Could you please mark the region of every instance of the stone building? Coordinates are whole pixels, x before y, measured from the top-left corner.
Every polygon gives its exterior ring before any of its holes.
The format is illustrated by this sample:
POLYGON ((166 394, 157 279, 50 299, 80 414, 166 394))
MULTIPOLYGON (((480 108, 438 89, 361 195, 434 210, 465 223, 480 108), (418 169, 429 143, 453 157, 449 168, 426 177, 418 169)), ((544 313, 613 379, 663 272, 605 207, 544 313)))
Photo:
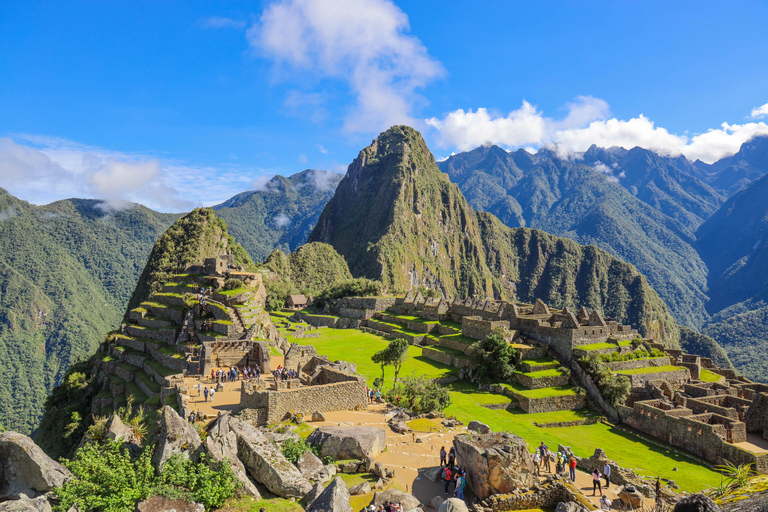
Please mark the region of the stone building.
POLYGON ((286 309, 295 310, 302 309, 306 307, 308 302, 306 296, 301 294, 297 294, 295 295, 289 295, 289 296, 286 302, 286 309))

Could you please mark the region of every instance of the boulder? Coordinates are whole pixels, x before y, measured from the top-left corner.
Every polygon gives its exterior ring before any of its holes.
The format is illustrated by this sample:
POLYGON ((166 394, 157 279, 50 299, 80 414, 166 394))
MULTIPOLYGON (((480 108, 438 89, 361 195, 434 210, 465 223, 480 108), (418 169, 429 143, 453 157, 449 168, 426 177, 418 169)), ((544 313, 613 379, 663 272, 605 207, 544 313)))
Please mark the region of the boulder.
POLYGON ((322 422, 326 421, 326 417, 325 417, 324 413, 317 411, 312 414, 312 421, 315 422, 322 422))
POLYGON ((202 504, 183 500, 172 500, 168 498, 160 496, 153 496, 138 503, 136 508, 137 512, 163 512, 167 511, 182 512, 205 512, 205 508, 202 504))
POLYGON ((371 486, 369 482, 365 481, 349 489, 350 495, 362 495, 370 493, 372 490, 371 486))
POLYGON ((467 427, 468 430, 477 432, 481 434, 490 434, 491 430, 489 426, 481 422, 477 421, 471 421, 467 427))
POLYGON ((243 483, 243 490, 249 495, 259 500, 261 497, 260 493, 249 477, 244 466, 237 456, 238 448, 237 435, 229 428, 230 416, 226 414, 218 418, 208 427, 205 445, 210 459, 216 462, 221 462, 228 458, 229 464, 239 482, 243 483))
POLYGON ((350 494, 343 480, 337 476, 331 483, 320 495, 320 496, 311 503, 307 509, 307 512, 353 512, 350 503, 350 494))
POLYGON ((401 434, 405 434, 410 432, 413 430, 404 422, 393 422, 391 423, 390 424, 390 428, 395 432, 401 434))
POLYGON ((383 479, 381 478, 379 478, 375 484, 374 487, 375 490, 381 490, 385 488, 386 486, 383 479))
POLYGON ((406 422, 411 420, 411 416, 401 409, 385 415, 385 419, 389 422, 406 422))
POLYGON ((59 463, 49 457, 28 437, 22 434, 14 432, 5 432, 0 434, 0 497, 13 498, 18 497, 22 494, 29 496, 34 496, 51 491, 55 487, 61 485, 71 476, 70 472, 59 463))
POLYGON ((376 462, 373 469, 373 474, 385 480, 393 478, 395 474, 393 470, 389 470, 384 464, 383 462, 376 462))
POLYGON ((493 494, 507 494, 520 487, 531 487, 538 481, 535 468, 530 456, 526 442, 519 436, 505 432, 490 434, 461 434, 455 437, 453 443, 457 453, 457 463, 467 471, 467 483, 477 497, 482 500, 493 494))
POLYGON ((52 508, 47 499, 43 496, 40 496, 34 499, 31 499, 24 497, 22 499, 12 500, 0 503, 0 511, 5 512, 52 512, 52 508))
POLYGON ((358 473, 360 466, 360 461, 349 461, 351 462, 342 463, 338 464, 338 470, 343 473, 349 473, 347 474, 358 473))
POLYGON ((195 462, 199 461, 200 455, 203 450, 201 438, 193 426, 183 418, 170 406, 164 406, 160 412, 159 427, 157 435, 158 444, 152 459, 153 464, 159 471, 167 460, 175 455, 180 455, 195 462))
POLYGON ((439 507, 438 512, 468 512, 468 508, 466 504, 463 500, 456 498, 450 498, 444 501, 439 507))
POLYGON ((118 415, 113 415, 109 421, 107 428, 106 437, 111 441, 123 440, 127 443, 132 442, 134 435, 133 430, 124 424, 118 415))
POLYGON ((315 481, 320 483, 325 484, 331 481, 335 477, 338 472, 336 465, 329 464, 324 467, 315 477, 315 481))
POLYGON ((436 496, 429 502, 429 507, 436 509, 436 510, 440 508, 440 506, 444 503, 445 499, 441 496, 436 496))
POLYGON ((559 502, 554 512, 589 512, 588 509, 579 504, 575 502, 559 502))
POLYGON ((264 434, 269 440, 274 442, 279 445, 290 439, 295 441, 299 441, 301 439, 299 435, 291 430, 279 431, 270 431, 268 430, 263 432, 264 434))
POLYGON ((433 482, 438 482, 441 478, 442 471, 442 467, 434 467, 432 468, 422 469, 422 473, 424 477, 433 482))
POLYGON ((296 462, 297 467, 304 477, 310 480, 314 479, 317 474, 321 472, 324 468, 322 461, 311 451, 307 450, 296 462))
POLYGON ((321 457, 329 456, 335 460, 374 458, 382 452, 386 445, 386 434, 383 428, 360 426, 358 427, 321 427, 312 432, 307 439, 307 442, 319 448, 321 457))
POLYGON ((302 507, 306 510, 322 493, 324 489, 323 485, 320 483, 316 483, 312 488, 299 502, 302 507))
POLYGON ((229 427, 237 435, 238 456, 253 478, 267 487, 273 493, 284 498, 301 498, 311 490, 312 486, 296 467, 285 458, 280 450, 267 439, 265 435, 250 424, 236 418, 230 418, 229 427))
POLYGON ((404 510, 409 510, 417 508, 421 505, 418 499, 411 494, 393 489, 389 489, 384 491, 376 492, 371 503, 373 505, 377 508, 381 505, 385 504, 388 502, 392 502, 401 504, 404 510))
POLYGON ((458 427, 463 425, 464 424, 460 421, 455 419, 447 419, 442 422, 442 425, 448 428, 453 428, 458 427))

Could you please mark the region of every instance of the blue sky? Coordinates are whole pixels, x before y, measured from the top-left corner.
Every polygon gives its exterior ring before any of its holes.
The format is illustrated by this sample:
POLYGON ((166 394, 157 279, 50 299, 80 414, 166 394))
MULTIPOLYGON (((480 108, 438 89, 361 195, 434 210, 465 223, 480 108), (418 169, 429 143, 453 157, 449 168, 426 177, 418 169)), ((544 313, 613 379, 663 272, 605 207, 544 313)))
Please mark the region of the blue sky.
POLYGON ((484 1, 462 2, 363 0, 283 0, 268 2, 105 2, 101 1, 47 2, 5 0, 0 13, 0 186, 36 204, 71 196, 102 198, 116 204, 129 199, 165 211, 180 211, 202 204, 215 204, 243 190, 258 187, 268 177, 313 168, 342 172, 364 145, 393 123, 410 123, 421 131, 438 159, 490 141, 511 149, 555 143, 565 151, 584 151, 589 144, 639 146, 711 161, 732 152, 754 133, 768 133, 764 118, 768 113, 768 5, 764 2, 520 2, 484 1))

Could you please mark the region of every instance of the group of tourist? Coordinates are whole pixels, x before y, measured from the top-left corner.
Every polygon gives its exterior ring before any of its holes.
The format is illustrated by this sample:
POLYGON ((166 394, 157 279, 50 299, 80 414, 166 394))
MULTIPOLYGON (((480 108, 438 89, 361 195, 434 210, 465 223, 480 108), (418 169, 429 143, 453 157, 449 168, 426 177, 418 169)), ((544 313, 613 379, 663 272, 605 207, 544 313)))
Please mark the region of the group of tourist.
POLYGON ((386 502, 386 503, 378 506, 378 507, 372 504, 365 508, 362 512, 405 512, 402 504, 394 502, 386 502))
POLYGON ((440 453, 440 466, 442 469, 441 478, 445 485, 444 490, 445 494, 449 494, 451 483, 454 487, 453 495, 460 499, 464 500, 464 491, 466 487, 466 471, 456 464, 456 453, 453 447, 450 448, 450 452, 446 453, 445 448, 441 446, 440 453))
MULTIPOLYGON (((538 475, 543 468, 546 472, 551 473, 551 463, 555 463, 555 473, 564 477, 566 466, 569 470, 569 475, 571 482, 575 482, 577 462, 573 455, 568 455, 564 449, 556 453, 551 452, 548 446, 543 441, 531 456, 538 475)), ((591 475, 593 484, 593 497, 598 491, 601 497, 600 504, 602 510, 610 510, 611 502, 603 495, 602 491, 601 478, 605 478, 605 488, 608 489, 610 485, 611 468, 606 459, 602 474, 598 468, 594 469, 591 475)))
POLYGON ((202 386, 200 382, 198 382, 197 387, 198 393, 198 397, 204 396, 204 402, 208 402, 210 397, 210 402, 214 402, 215 389, 212 385, 210 388, 202 386))
POLYGON ((382 397, 381 390, 369 388, 367 388, 367 392, 368 402, 371 403, 381 403, 382 401, 382 397))
POLYGON ((298 378, 298 374, 297 370, 290 369, 290 370, 279 365, 272 373, 276 382, 279 381, 298 378))
POLYGON ((246 380, 259 379, 261 373, 259 367, 251 368, 247 366, 240 368, 233 366, 228 369, 224 368, 220 368, 217 370, 211 369, 211 381, 216 383, 231 382, 235 382, 239 379, 246 380))

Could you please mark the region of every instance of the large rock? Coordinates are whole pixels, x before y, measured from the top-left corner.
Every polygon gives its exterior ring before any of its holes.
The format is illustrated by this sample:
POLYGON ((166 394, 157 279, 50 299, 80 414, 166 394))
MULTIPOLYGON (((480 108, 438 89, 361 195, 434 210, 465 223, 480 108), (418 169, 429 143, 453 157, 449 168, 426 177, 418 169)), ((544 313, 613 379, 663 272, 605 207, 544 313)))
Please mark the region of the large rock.
POLYGON ((52 508, 47 499, 43 496, 32 499, 21 499, 8 501, 0 503, 0 512, 52 512, 52 508))
POLYGON ((383 428, 362 426, 356 427, 321 427, 312 432, 307 439, 307 442, 319 448, 321 457, 329 456, 336 460, 374 458, 382 452, 386 445, 386 434, 383 428))
POLYGON ((15 498, 22 494, 32 497, 51 491, 54 487, 62 485, 71 475, 69 471, 60 464, 49 457, 28 437, 16 432, 5 432, 0 434, 0 497, 15 498))
POLYGON ((308 450, 297 460, 296 465, 304 477, 308 479, 315 479, 315 476, 319 474, 325 468, 322 462, 312 451, 308 450))
POLYGON ((349 489, 350 495, 364 495, 370 493, 372 490, 370 483, 366 481, 363 482, 349 489))
POLYGON ((589 512, 589 510, 581 505, 575 502, 560 502, 557 506, 555 512, 589 512))
POLYGON ((453 443, 457 453, 457 463, 467 471, 467 482, 474 494, 483 500, 492 494, 507 494, 520 487, 530 488, 537 480, 535 476, 535 468, 530 456, 526 442, 521 437, 505 432, 481 435, 473 434, 463 434, 456 436, 453 443))
POLYGON ((208 427, 205 445, 209 456, 213 461, 220 462, 228 460, 230 466, 238 480, 243 486, 244 491, 249 495, 259 499, 261 498, 259 491, 249 477, 244 466, 238 457, 238 445, 236 433, 230 429, 229 423, 231 418, 227 413, 218 418, 208 427))
POLYGON ((336 477, 326 489, 307 507, 307 512, 353 512, 350 503, 350 494, 344 482, 340 477, 336 477))
POLYGON ((281 451, 258 430, 250 424, 236 418, 230 418, 229 427, 237 435, 238 456, 253 478, 267 487, 273 493, 284 498, 301 498, 311 490, 312 486, 296 467, 284 457, 281 451))
POLYGON ((410 432, 413 430, 404 422, 394 422, 390 423, 390 425, 391 429, 395 432, 401 434, 405 434, 410 432))
POLYGON ((322 493, 324 489, 323 484, 317 482, 312 488, 299 502, 302 507, 306 510, 322 493))
POLYGON ((325 466, 317 475, 316 473, 314 480, 319 483, 323 484, 323 485, 329 482, 335 477, 338 472, 337 466, 333 464, 330 464, 325 466))
POLYGON ((170 406, 164 406, 160 412, 159 427, 157 436, 158 444, 152 460, 155 467, 161 469, 167 460, 176 455, 180 455, 197 463, 203 450, 201 438, 195 429, 187 420, 183 418, 170 406))
POLYGON ((388 502, 392 502, 401 504, 404 510, 409 510, 417 508, 421 505, 418 499, 411 494, 393 489, 387 490, 375 493, 371 504, 377 508, 381 505, 385 504, 388 502))
POLYGON ((132 429, 124 424, 118 415, 113 415, 109 421, 106 434, 106 438, 112 441, 116 441, 121 440, 127 443, 133 442, 134 433, 132 429))
POLYGON ((160 496, 153 496, 145 500, 138 502, 136 510, 139 512, 165 512, 169 511, 180 512, 205 512, 205 508, 202 504, 183 500, 172 500, 168 498, 160 496))
POLYGON ((465 502, 463 500, 456 498, 449 498, 440 505, 438 512, 469 512, 465 502))
POLYGON ((467 427, 468 430, 477 432, 481 434, 490 434, 491 430, 489 426, 481 422, 477 421, 471 421, 467 427))

